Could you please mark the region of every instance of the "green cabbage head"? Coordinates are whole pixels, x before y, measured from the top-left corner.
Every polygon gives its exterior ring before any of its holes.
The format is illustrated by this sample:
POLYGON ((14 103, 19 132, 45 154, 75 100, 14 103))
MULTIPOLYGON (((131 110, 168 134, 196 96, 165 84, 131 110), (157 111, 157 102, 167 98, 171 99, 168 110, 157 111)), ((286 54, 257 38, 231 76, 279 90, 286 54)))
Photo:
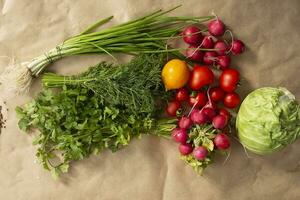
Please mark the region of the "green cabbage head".
POLYGON ((295 141, 300 134, 300 107, 295 98, 286 88, 282 88, 263 87, 252 92, 246 97, 242 103, 237 116, 236 125, 240 141, 244 147, 253 152, 261 155, 271 153, 281 149, 295 141))

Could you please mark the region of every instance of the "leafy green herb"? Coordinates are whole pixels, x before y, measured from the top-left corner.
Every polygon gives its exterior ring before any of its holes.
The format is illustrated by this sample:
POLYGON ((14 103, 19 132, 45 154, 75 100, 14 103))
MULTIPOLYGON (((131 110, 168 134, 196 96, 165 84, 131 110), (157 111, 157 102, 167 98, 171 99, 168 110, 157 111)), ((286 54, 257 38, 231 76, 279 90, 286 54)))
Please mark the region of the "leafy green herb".
POLYGON ((163 89, 160 77, 161 68, 164 63, 163 55, 152 55, 148 54, 138 56, 128 63, 120 66, 114 66, 104 62, 77 76, 66 77, 54 74, 47 74, 43 79, 44 86, 53 87, 60 87, 62 91, 56 91, 46 88, 40 93, 35 101, 30 102, 22 107, 17 107, 16 110, 19 117, 19 126, 21 130, 26 131, 37 128, 39 132, 32 144, 38 145, 37 156, 44 168, 51 171, 54 178, 58 178, 59 174, 67 172, 71 161, 84 159, 93 153, 98 153, 105 149, 109 149, 114 152, 127 145, 134 137, 138 137, 144 133, 150 133, 161 136, 169 137, 171 130, 176 127, 176 119, 164 119, 158 120, 158 113, 160 108, 158 98, 163 98, 166 94, 163 89))
MULTIPOLYGON (((49 64, 68 56, 91 54, 107 54, 116 60, 113 53, 123 53, 132 55, 136 55, 140 53, 156 53, 158 54, 166 52, 184 60, 186 58, 180 52, 183 48, 173 48, 167 43, 172 38, 182 38, 182 35, 178 35, 183 28, 191 24, 201 24, 214 18, 214 16, 204 16, 200 17, 188 16, 168 16, 166 15, 180 6, 177 6, 168 10, 159 10, 124 23, 107 28, 98 30, 100 26, 110 21, 113 17, 111 16, 95 23, 79 34, 65 40, 60 44, 28 62, 19 63, 15 65, 8 66, 0 77, 0 81, 5 84, 4 89, 8 89, 9 92, 20 93, 28 91, 34 78, 42 74, 49 64)), ((212 49, 205 49, 201 48, 198 50, 209 51, 212 49)))
POLYGON ((173 119, 156 120, 151 117, 151 113, 146 113, 138 115, 133 115, 125 109, 122 109, 116 106, 107 105, 89 90, 81 87, 71 88, 65 86, 61 92, 55 93, 49 89, 42 92, 35 101, 26 104, 23 108, 19 107, 15 110, 20 118, 19 126, 22 130, 27 131, 31 129, 38 129, 39 133, 34 140, 34 144, 38 145, 37 156, 44 168, 51 171, 52 175, 56 178, 58 174, 67 172, 71 161, 84 159, 93 153, 98 153, 105 149, 109 149, 114 152, 124 146, 128 145, 132 138, 139 136, 143 133, 153 133, 159 135, 169 135, 170 131, 176 126, 173 119))
MULTIPOLYGON (((161 69, 167 60, 165 54, 143 54, 134 58, 131 62, 118 66, 114 66, 111 64, 103 62, 91 68, 87 71, 77 76, 63 76, 51 73, 45 74, 42 80, 45 87, 63 87, 64 85, 85 87, 93 91, 101 101, 114 106, 121 105, 130 110, 133 114, 146 113, 152 112, 155 108, 155 98, 158 97, 162 98, 166 95, 161 82, 161 69)), ((85 96, 80 96, 77 98, 85 98, 85 96)))

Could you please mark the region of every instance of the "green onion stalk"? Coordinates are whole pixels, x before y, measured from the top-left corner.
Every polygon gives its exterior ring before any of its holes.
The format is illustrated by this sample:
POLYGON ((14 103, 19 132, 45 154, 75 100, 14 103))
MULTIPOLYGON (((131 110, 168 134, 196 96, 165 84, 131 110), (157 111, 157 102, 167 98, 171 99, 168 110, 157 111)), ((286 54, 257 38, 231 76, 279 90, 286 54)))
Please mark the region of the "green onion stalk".
MULTIPOLYGON (((181 30, 186 26, 190 24, 199 24, 205 22, 214 18, 214 16, 190 17, 182 16, 176 17, 170 16, 166 16, 166 14, 174 10, 180 6, 164 11, 160 10, 156 11, 150 14, 134 20, 102 30, 95 30, 95 29, 111 20, 113 16, 101 20, 90 26, 81 33, 66 40, 54 48, 29 62, 25 62, 7 67, 1 75, 0 80, 4 86, 4 89, 6 89, 14 94, 26 93, 29 89, 33 79, 41 74, 49 64, 67 56, 86 54, 94 54, 103 53, 108 54, 113 57, 113 53, 137 54, 140 53, 159 53, 166 52, 183 59, 184 57, 180 52, 181 48, 166 48, 167 43, 170 38, 178 38, 181 30)), ((199 49, 204 51, 209 49, 199 49)))

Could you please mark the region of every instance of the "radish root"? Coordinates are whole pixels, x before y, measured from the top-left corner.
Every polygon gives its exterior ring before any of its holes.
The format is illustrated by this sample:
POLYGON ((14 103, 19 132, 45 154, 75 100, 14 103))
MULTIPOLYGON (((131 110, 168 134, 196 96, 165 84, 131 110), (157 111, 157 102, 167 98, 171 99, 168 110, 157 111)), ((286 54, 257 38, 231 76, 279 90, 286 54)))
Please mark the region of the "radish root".
MULTIPOLYGON (((232 51, 233 46, 233 42, 234 38, 232 32, 231 31, 227 29, 224 34, 226 34, 228 32, 230 34, 231 40, 231 45, 230 49, 225 53, 228 54, 232 51)), ((229 43, 225 40, 227 44, 229 43)))

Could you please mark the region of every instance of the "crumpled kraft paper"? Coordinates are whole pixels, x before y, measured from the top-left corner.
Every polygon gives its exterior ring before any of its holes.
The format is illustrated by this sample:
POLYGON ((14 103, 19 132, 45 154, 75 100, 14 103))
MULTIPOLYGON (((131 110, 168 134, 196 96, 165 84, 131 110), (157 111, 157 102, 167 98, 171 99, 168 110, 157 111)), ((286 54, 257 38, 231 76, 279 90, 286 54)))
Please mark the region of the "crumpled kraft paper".
MULTIPOLYGON (((229 159, 224 163, 225 158, 220 156, 205 172, 203 176, 197 176, 193 170, 178 159, 177 145, 170 141, 150 136, 146 136, 139 140, 135 140, 127 147, 115 154, 107 151, 79 162, 73 163, 70 173, 55 182, 51 177, 36 161, 35 148, 32 144, 32 136, 25 134, 18 130, 14 107, 32 99, 40 91, 40 81, 36 80, 29 95, 19 97, 7 102, 9 109, 6 127, 0 137, 0 200, 50 200, 54 199, 75 200, 87 199, 116 200, 130 199, 157 200, 293 200, 300 199, 300 140, 280 152, 264 157, 251 154, 247 156, 240 144, 234 139, 229 159)), ((234 58, 233 65, 241 71, 244 80, 238 92, 244 96, 255 88, 265 86, 285 86, 300 100, 300 81, 299 77, 300 67, 299 45, 300 39, 300 1, 296 0, 251 0, 247 1, 231 0, 224 1, 198 0, 181 1, 175 0, 146 0, 142 1, 128 0, 76 0, 53 0, 49 1, 35 0, 0 0, 0 73, 13 57, 16 62, 27 61, 51 48, 66 38, 78 33, 93 22, 113 14, 114 18, 110 25, 120 23, 160 8, 168 8, 180 4, 184 5, 171 14, 176 15, 206 15, 214 11, 233 32, 236 37, 242 39, 247 45, 247 53, 234 58)), ((93 55, 94 56, 78 56, 64 59, 53 64, 49 70, 67 74, 73 74, 84 70, 89 66, 110 57, 93 55)))

